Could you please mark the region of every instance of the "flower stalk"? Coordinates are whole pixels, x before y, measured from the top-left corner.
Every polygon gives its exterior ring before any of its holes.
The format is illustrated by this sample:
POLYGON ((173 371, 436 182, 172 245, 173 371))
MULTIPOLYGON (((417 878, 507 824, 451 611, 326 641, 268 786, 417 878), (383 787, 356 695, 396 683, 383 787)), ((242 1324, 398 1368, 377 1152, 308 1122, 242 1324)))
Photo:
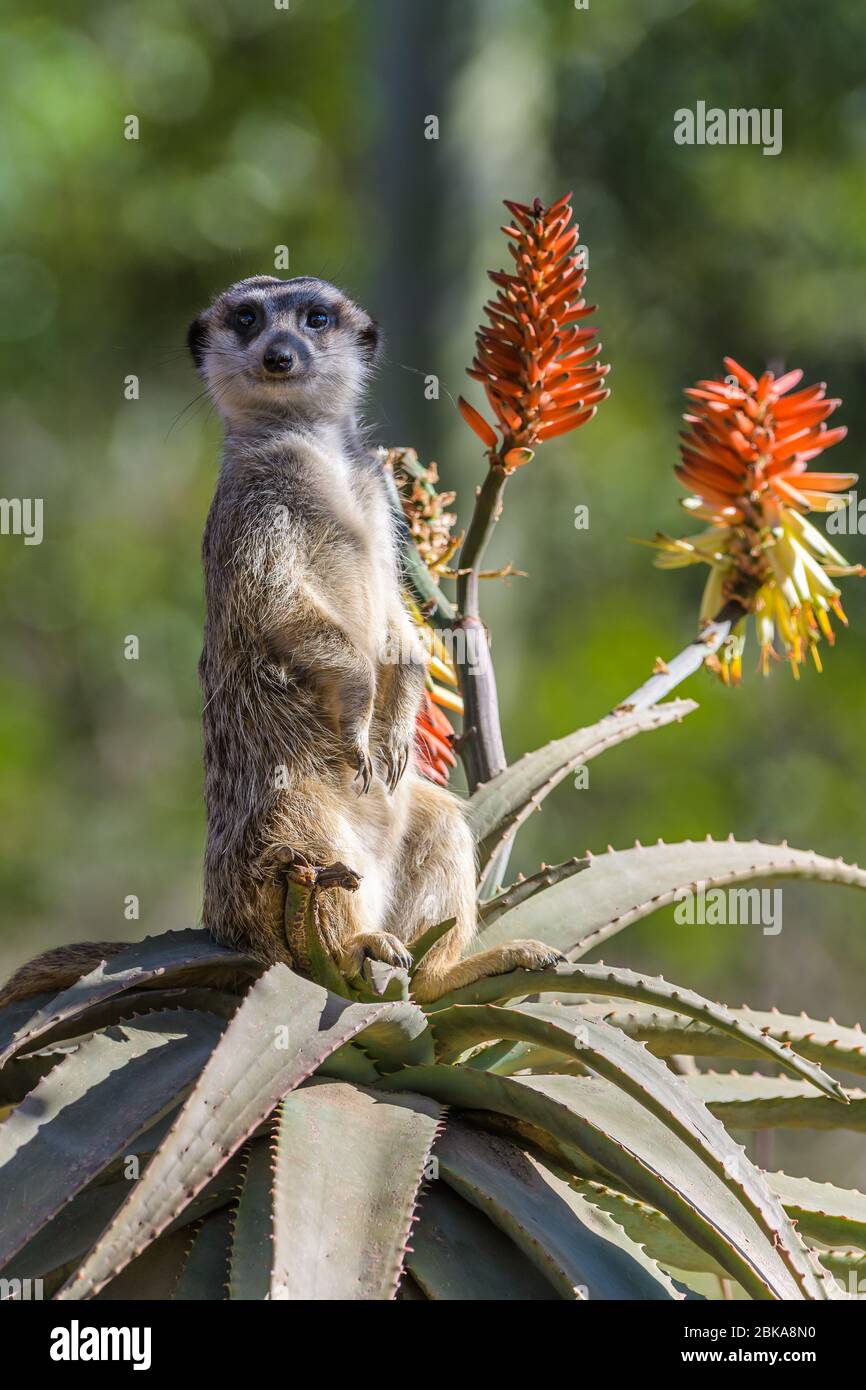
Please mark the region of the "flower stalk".
POLYGON ((467 638, 458 671, 464 704, 463 758, 471 791, 506 768, 495 679, 486 632, 480 614, 479 587, 484 557, 502 510, 505 488, 512 473, 532 462, 537 446, 586 424, 609 393, 603 383, 610 368, 599 363, 600 345, 592 343, 597 331, 581 325, 595 310, 581 296, 587 276, 568 194, 546 209, 539 199, 530 205, 506 201, 512 221, 503 228, 514 264, 513 270, 488 272, 497 292, 485 306, 486 323, 476 333, 476 353, 467 375, 483 385, 495 424, 462 397, 458 402, 462 417, 485 446, 489 465, 459 557, 456 622, 467 638))
POLYGON ((462 754, 470 791, 503 771, 507 765, 501 730, 497 688, 487 632, 480 616, 479 584, 483 558, 501 512, 508 473, 502 466, 493 462, 478 493, 472 518, 460 555, 457 589, 458 625, 466 638, 458 668, 464 707, 464 740, 462 754))
POLYGON ((729 639, 732 629, 743 617, 743 606, 735 598, 728 601, 713 619, 705 624, 700 634, 669 662, 658 660, 652 676, 616 706, 613 713, 624 713, 650 708, 668 695, 686 679, 708 663, 729 639))

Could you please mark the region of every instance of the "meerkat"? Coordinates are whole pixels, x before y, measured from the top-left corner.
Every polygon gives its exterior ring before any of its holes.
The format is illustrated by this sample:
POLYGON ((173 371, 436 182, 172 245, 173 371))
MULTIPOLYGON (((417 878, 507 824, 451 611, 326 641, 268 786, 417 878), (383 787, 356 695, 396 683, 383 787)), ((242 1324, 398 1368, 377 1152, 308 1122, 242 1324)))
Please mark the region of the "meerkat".
MULTIPOLYGON (((476 928, 475 849, 457 796, 423 778, 414 767, 415 723, 425 679, 426 657, 402 598, 396 523, 379 463, 368 448, 357 417, 378 352, 379 332, 374 320, 338 288, 320 279, 253 276, 220 293, 190 326, 187 345, 225 428, 221 468, 203 539, 206 615, 201 666, 206 823, 203 924, 219 942, 250 953, 264 963, 283 962, 303 972, 309 968, 303 923, 285 911, 289 881, 319 889, 317 921, 323 944, 346 980, 357 978, 368 958, 409 969, 412 940, 437 923, 453 918, 454 924, 423 959, 413 978, 413 996, 421 1003, 492 974, 550 966, 560 954, 538 941, 518 941, 465 957, 476 928)), ((14 976, 0 1001, 45 988, 46 973, 63 969, 62 951, 75 949, 72 979, 81 973, 82 954, 92 949, 92 963, 119 946, 94 945, 46 953, 14 976)))

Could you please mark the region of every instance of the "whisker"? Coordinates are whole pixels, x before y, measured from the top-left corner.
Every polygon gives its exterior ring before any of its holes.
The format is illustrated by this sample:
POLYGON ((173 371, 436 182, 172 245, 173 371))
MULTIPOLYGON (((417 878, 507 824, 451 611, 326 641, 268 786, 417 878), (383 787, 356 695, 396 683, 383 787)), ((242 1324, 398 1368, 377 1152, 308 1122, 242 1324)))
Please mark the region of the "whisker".
MULTIPOLYGON (((425 370, 413 367, 409 365, 392 360, 387 363, 409 373, 426 377, 430 374, 425 370)), ((453 405, 457 408, 456 401, 452 393, 439 377, 439 385, 453 405)))
POLYGON ((223 389, 228 387, 234 379, 243 374, 245 368, 239 367, 235 371, 222 374, 207 384, 175 417, 165 437, 165 443, 175 428, 189 411, 206 397, 212 393, 212 404, 217 403, 225 393, 223 389))
POLYGON ((207 395, 209 389, 206 385, 187 405, 182 408, 174 418, 164 438, 163 443, 167 442, 171 434, 185 414, 205 396, 207 395))

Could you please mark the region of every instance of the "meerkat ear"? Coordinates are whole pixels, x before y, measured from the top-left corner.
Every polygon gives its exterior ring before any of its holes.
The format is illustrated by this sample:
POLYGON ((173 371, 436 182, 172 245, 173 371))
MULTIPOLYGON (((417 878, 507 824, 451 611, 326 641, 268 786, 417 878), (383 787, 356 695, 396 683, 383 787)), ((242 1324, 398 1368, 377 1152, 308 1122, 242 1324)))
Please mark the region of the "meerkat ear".
POLYGON ((372 318, 368 318, 366 323, 361 329, 358 336, 358 340, 371 366, 375 365, 379 358, 382 344, 382 337, 378 324, 372 318))
POLYGON ((207 335, 207 322, 206 317, 203 313, 195 319, 190 326, 187 333, 187 344, 195 365, 196 369, 200 370, 203 364, 207 335))

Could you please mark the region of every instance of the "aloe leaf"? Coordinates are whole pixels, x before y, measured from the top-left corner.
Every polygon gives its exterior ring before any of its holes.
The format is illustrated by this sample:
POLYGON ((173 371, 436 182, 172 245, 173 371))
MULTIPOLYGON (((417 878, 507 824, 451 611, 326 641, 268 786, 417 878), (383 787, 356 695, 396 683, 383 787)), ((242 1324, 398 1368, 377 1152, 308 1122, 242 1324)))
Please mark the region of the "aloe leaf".
POLYGON ((434 1044, 427 1017, 420 1007, 411 1002, 401 1002, 394 1005, 391 1012, 379 1015, 365 1028, 362 1044, 364 1050, 375 1062, 380 1071, 393 1070, 405 1064, 422 1064, 434 1061, 434 1044))
POLYGON ((67 1019, 22 1046, 0 1072, 0 1089, 9 1070, 34 1055, 102 1029, 132 1019, 140 1020, 148 1013, 176 1009, 215 1014, 218 1018, 228 1021, 239 1005, 241 996, 227 991, 195 986, 178 986, 166 989, 151 987, 122 993, 86 1009, 83 1013, 67 1019))
POLYGON ((824 1244, 847 1247, 854 1246, 866 1252, 866 1193, 778 1173, 767 1173, 767 1181, 777 1193, 789 1214, 796 1222, 801 1233, 824 1244))
POLYGON ((804 1015, 785 1015, 775 1010, 767 1011, 744 1008, 733 1011, 739 1019, 749 1019, 767 1036, 819 1063, 857 1074, 866 1075, 866 1037, 859 1025, 847 1027, 838 1024, 833 1020, 815 1020, 804 1015))
POLYGON ((42 993, 9 1003, 0 1008, 0 1053, 5 1050, 9 1042, 21 1028, 25 1027, 37 1012, 41 1010, 56 997, 54 993, 42 993))
POLYGON ((173 1105, 168 1107, 154 1122, 149 1124, 125 1145, 123 1153, 101 1170, 92 1181, 97 1184, 112 1183, 121 1177, 127 1182, 129 1172, 140 1173, 169 1132, 181 1108, 185 1094, 181 1093, 173 1105))
MULTIPOLYGON (((468 1067, 510 1076, 515 1071, 526 1069, 531 1065, 524 1058, 539 1053, 555 1058, 557 1062, 562 1061, 562 1054, 558 1051, 552 1052, 547 1049, 538 1049, 522 1043, 514 1043, 510 1040, 500 1040, 481 1047, 461 1058, 462 1064, 468 1067)), ((548 1069, 542 1066, 541 1070, 548 1069)))
MULTIPOLYGON (((754 1298, 817 1299, 838 1295, 838 1287, 825 1277, 800 1241, 777 1202, 766 1199, 755 1179, 755 1170, 743 1159, 742 1176, 764 1212, 760 1226, 739 1198, 685 1143, 622 1091, 602 1081, 564 1077, 506 1078, 458 1066, 413 1067, 381 1081, 379 1089, 390 1091, 400 1087, 432 1095, 444 1103, 511 1117, 535 1135, 551 1135, 559 1158, 574 1150, 601 1170, 617 1177, 627 1190, 667 1214, 681 1230, 716 1259, 754 1298)), ((736 1181, 737 1169, 732 1166, 732 1181, 736 1181)), ((587 1176, 583 1163, 578 1175, 587 1176)))
MULTIPOLYGON (((708 1019, 704 1022, 694 1017, 684 1017, 678 1003, 671 1002, 664 1006, 672 1012, 657 1013, 652 1009, 614 1010, 595 1004, 589 1006, 590 1011, 603 1010, 606 1018, 634 1038, 645 1042, 656 1055, 667 1056, 678 1054, 736 1058, 754 1058, 755 1050, 744 1033, 738 1030, 722 1032, 708 1019)), ((745 1007, 726 1011, 736 1020, 757 1028, 764 1038, 783 1046, 790 1060, 792 1050, 817 1064, 823 1063, 851 1073, 866 1075, 866 1037, 859 1026, 844 1027, 831 1020, 823 1021, 771 1011, 760 1011, 745 1007)))
POLYGON ((77 1195, 4 1266, 3 1275, 7 1278, 48 1279, 55 1271, 68 1266, 74 1267, 92 1244, 128 1194, 129 1184, 124 1180, 116 1180, 110 1183, 93 1183, 77 1195))
POLYGON ((309 974, 314 982, 336 994, 349 998, 354 997, 350 988, 327 949, 319 924, 319 895, 316 890, 308 891, 296 884, 287 884, 286 910, 287 924, 296 911, 303 911, 305 944, 309 965, 309 974))
POLYGON ((418 1284, 409 1272, 405 1270, 395 1297, 395 1301, 428 1301, 428 1295, 423 1292, 418 1284))
POLYGON ((323 1081, 296 1090, 282 1105, 277 1127, 274 1179, 274 1251, 270 1295, 273 1300, 390 1300, 396 1296, 419 1191, 442 1117, 441 1107, 427 1097, 410 1095, 386 1096, 343 1083, 323 1081))
POLYGON ((711 1256, 688 1239, 668 1217, 646 1203, 598 1183, 586 1180, 571 1179, 573 1190, 589 1202, 607 1213, 654 1260, 665 1268, 691 1272, 712 1274, 727 1279, 727 1271, 711 1256))
POLYGON ((0 1229, 0 1268, 44 1226, 54 1214, 120 1153, 131 1140, 171 1106, 195 1078, 220 1037, 220 1024, 212 1017, 175 1011, 95 1035, 70 1054, 38 1084, 0 1127, 0 1175, 5 1211, 0 1229))
POLYGON ((410 951, 413 963, 412 975, 429 950, 454 926, 456 918, 450 917, 434 925, 413 940, 410 944, 410 951))
MULTIPOLYGON (((42 1278, 53 1285, 52 1292, 63 1282, 92 1247, 129 1193, 131 1181, 120 1175, 106 1182, 106 1170, 76 1196, 16 1254, 4 1269, 4 1278, 42 1278)), ((191 1229, 206 1216, 229 1203, 239 1190, 241 1175, 240 1161, 236 1158, 223 1167, 167 1230, 172 1232, 187 1227, 191 1229)), ((140 1138, 129 1145, 129 1158, 142 1142, 140 1138)), ((126 1154, 121 1164, 125 1170, 128 1162, 126 1154)))
POLYGON ((816 1096, 809 1084, 787 1077, 770 1077, 758 1075, 702 1073, 688 1078, 689 1087, 730 1130, 752 1131, 771 1128, 811 1128, 821 1130, 845 1129, 866 1132, 866 1092, 847 1090, 848 1105, 842 1108, 828 1098, 816 1096))
POLYGON ((231 1300, 259 1301, 268 1299, 270 1291, 270 1276, 273 1260, 273 1227, 274 1219, 273 1198, 274 1168, 273 1135, 250 1145, 246 1154, 242 1187, 234 1218, 231 1245, 228 1295, 231 1300))
MULTIPOLYGON (((866 1128, 866 1091, 846 1089, 847 1105, 840 1107, 835 1099, 815 1095, 812 1084, 789 1077, 745 1076, 739 1072, 723 1075, 711 1072, 688 1074, 689 1085, 728 1129, 747 1131, 777 1128, 796 1128, 864 1132, 866 1128)), ((503 1042, 484 1048, 462 1060, 464 1064, 508 1076, 524 1071, 582 1076, 589 1073, 578 1059, 546 1047, 503 1042)), ((596 1015, 608 1021, 617 1021, 604 1015, 596 1015)), ((665 1055, 651 1047, 654 1055, 665 1055)), ((669 1055, 684 1055, 673 1050, 669 1055)))
POLYGON ((535 1157, 504 1139, 451 1121, 436 1151, 441 1176, 460 1196, 483 1212, 521 1251, 564 1298, 664 1300, 679 1297, 668 1279, 630 1238, 604 1213, 588 1204, 561 1178, 535 1157))
POLYGON ((262 1122, 287 1093, 307 1079, 327 1057, 375 1023, 385 1038, 389 1029, 413 1031, 420 1011, 410 1003, 350 1004, 279 964, 272 965, 253 985, 225 1031, 172 1128, 125 1203, 73 1279, 58 1292, 58 1299, 89 1298, 125 1266, 135 1249, 157 1237, 262 1122))
POLYGON ((63 1060, 64 1053, 58 1051, 50 1054, 38 1054, 12 1059, 0 1072, 0 1107, 9 1106, 9 1113, 55 1067, 63 1060))
POLYGON ((490 1038, 510 1038, 546 1046, 577 1057, 585 1066, 629 1095, 636 1103, 645 1108, 695 1153, 740 1200, 770 1240, 788 1240, 795 1254, 798 1243, 794 1232, 762 1177, 731 1138, 723 1124, 709 1112, 692 1087, 651 1054, 616 1029, 561 1007, 525 1004, 518 1008, 505 1009, 494 1006, 464 1006, 437 1017, 434 1023, 437 1039, 446 1057, 490 1038))
POLYGON ((560 882, 499 917, 489 928, 483 926, 472 949, 485 948, 525 937, 538 938, 578 959, 624 928, 677 900, 677 896, 702 884, 707 890, 767 878, 814 879, 866 888, 866 870, 807 851, 730 839, 641 846, 592 856, 590 872, 560 882))
POLYGON ((540 972, 515 971, 504 975, 484 978, 473 984, 454 991, 428 1006, 428 1013, 438 1034, 442 1036, 441 1016, 446 1009, 549 992, 608 995, 666 1006, 703 1023, 709 1023, 720 1032, 733 1035, 749 1045, 751 1055, 763 1055, 809 1081, 824 1093, 843 1103, 847 1100, 843 1087, 817 1064, 800 1055, 752 1022, 750 1014, 736 1013, 689 990, 672 984, 659 977, 647 977, 630 970, 598 964, 565 964, 540 972))
POLYGON ((348 1044, 338 1049, 318 1067, 316 1075, 363 1085, 375 1085, 378 1081, 381 1073, 374 1063, 358 1045, 348 1044))
POLYGON ((126 1268, 99 1293, 95 1301, 168 1301, 174 1298, 186 1262, 189 1246, 189 1234, 185 1231, 164 1234, 135 1257, 126 1268))
POLYGON ((505 889, 497 896, 479 904, 478 913, 481 922, 486 930, 500 917, 541 892, 566 879, 589 868, 592 862, 591 857, 579 858, 574 857, 557 865, 545 865, 536 873, 529 877, 520 879, 505 889))
POLYGON ((426 1297, 432 1300, 465 1301, 555 1301, 560 1297, 551 1285, 504 1234, 476 1208, 460 1198, 443 1183, 437 1182, 422 1196, 419 1219, 411 1237, 411 1245, 406 1258, 407 1267, 426 1297))
MULTIPOLYGON (((4 1270, 4 1277, 42 1278, 59 1287, 93 1246, 104 1229, 129 1194, 130 1184, 125 1178, 103 1183, 101 1176, 80 1193, 11 1260, 4 1270), (62 1278, 55 1277, 62 1270, 62 1278)), ((224 1207, 238 1194, 241 1178, 241 1168, 237 1158, 224 1166, 168 1228, 168 1232, 192 1228, 205 1217, 224 1207)))
POLYGON ((816 1253, 823 1266, 837 1276, 843 1285, 852 1296, 862 1298, 866 1287, 866 1255, 859 1251, 847 1251, 835 1249, 828 1250, 816 1249, 816 1253))
POLYGON ((409 999, 411 994, 409 973, 406 969, 368 958, 364 962, 361 975, 353 984, 357 997, 372 1001, 409 999))
POLYGON ((541 1074, 547 1073, 585 1076, 590 1073, 576 1055, 571 1056, 553 1048, 525 1043, 503 1043, 494 1044, 462 1059, 464 1065, 494 1072, 499 1075, 510 1076, 523 1071, 541 1074))
POLYGON ((225 1301, 227 1285, 234 1213, 228 1205, 204 1218, 196 1230, 173 1296, 174 1301, 225 1301))
POLYGON ((503 843, 554 788, 575 768, 591 760, 606 750, 643 732, 662 727, 674 721, 678 721, 698 707, 692 700, 676 700, 642 711, 610 715, 593 725, 570 734, 524 756, 501 773, 477 789, 466 804, 465 810, 468 822, 479 847, 479 864, 482 871, 503 843))
POLYGON ((218 945, 205 931, 189 929, 147 938, 105 961, 75 984, 64 990, 30 1014, 5 1041, 0 1056, 0 1067, 19 1050, 64 1022, 77 1017, 93 1006, 128 989, 136 988, 155 978, 167 981, 181 972, 191 972, 222 967, 240 971, 261 969, 259 965, 240 953, 218 945))

